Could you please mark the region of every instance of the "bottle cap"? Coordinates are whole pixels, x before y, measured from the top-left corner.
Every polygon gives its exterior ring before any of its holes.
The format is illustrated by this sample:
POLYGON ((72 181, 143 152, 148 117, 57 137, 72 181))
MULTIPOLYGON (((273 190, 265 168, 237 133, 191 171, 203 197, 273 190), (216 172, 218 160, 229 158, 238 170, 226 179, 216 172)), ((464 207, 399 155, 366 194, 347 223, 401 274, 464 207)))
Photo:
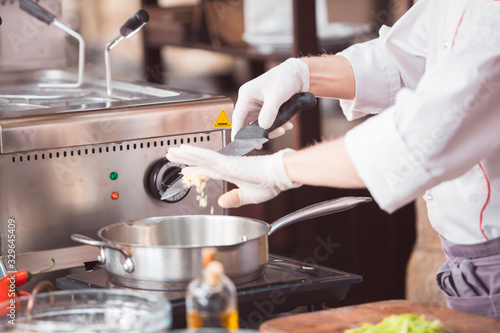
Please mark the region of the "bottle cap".
POLYGON ((221 263, 217 261, 211 261, 206 267, 204 271, 204 274, 205 280, 214 285, 218 283, 222 274, 224 274, 224 269, 222 263, 221 263))
POLYGON ((208 264, 213 261, 216 260, 217 254, 217 249, 214 247, 204 247, 206 248, 202 248, 201 252, 202 260, 203 267, 207 267, 208 264))

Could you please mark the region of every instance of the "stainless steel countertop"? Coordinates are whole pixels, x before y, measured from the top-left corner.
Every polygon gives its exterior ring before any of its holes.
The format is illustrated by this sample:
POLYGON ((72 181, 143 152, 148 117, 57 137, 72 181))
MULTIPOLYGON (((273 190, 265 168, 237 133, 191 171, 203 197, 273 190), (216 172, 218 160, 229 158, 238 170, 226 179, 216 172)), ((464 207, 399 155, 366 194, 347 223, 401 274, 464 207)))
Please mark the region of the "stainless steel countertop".
POLYGON ((117 94, 111 98, 107 96, 105 80, 98 77, 86 77, 82 88, 70 89, 39 88, 37 84, 41 82, 60 82, 71 81, 74 74, 57 70, 47 70, 36 72, 8 73, 0 77, 0 154, 105 143, 190 133, 201 133, 213 131, 213 125, 222 109, 230 116, 233 109, 233 102, 226 97, 169 88, 164 86, 120 81, 114 81, 114 90, 117 94), (41 108, 15 111, 1 111, 1 105, 8 107, 17 103, 36 104, 41 108), (61 101, 72 98, 78 101, 77 105, 61 105, 61 101), (8 104, 1 104, 1 100, 7 100, 8 104), (85 99, 90 101, 86 104, 81 104, 85 99), (51 98, 54 103, 51 107, 51 98))

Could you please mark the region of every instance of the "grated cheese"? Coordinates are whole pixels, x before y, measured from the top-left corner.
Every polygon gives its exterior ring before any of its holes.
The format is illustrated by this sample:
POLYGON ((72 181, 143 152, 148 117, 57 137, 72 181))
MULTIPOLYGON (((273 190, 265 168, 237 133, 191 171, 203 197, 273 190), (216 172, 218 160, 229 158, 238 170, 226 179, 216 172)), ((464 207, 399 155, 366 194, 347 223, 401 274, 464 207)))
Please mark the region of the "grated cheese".
POLYGON ((204 208, 207 207, 208 201, 207 195, 205 194, 204 190, 206 186, 206 182, 207 182, 209 178, 205 176, 198 174, 187 174, 182 177, 184 187, 188 188, 194 186, 198 194, 196 198, 198 202, 200 207, 204 208))

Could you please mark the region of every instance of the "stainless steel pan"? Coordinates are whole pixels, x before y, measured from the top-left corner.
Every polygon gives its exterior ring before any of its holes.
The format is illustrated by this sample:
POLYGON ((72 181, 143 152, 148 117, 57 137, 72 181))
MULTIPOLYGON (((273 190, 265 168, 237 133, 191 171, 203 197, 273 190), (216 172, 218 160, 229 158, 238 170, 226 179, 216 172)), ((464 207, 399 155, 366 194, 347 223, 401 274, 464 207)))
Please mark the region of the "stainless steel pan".
POLYGON ((103 264, 110 281, 116 284, 128 287, 155 290, 163 290, 184 289, 187 283, 200 273, 202 266, 201 250, 206 247, 215 247, 218 252, 218 259, 223 263, 226 273, 236 284, 248 282, 261 277, 265 271, 268 260, 268 235, 285 226, 304 220, 350 209, 361 203, 369 202, 373 199, 366 197, 343 197, 309 206, 283 217, 271 224, 255 219, 230 216, 204 215, 195 215, 156 217, 117 223, 100 229, 97 234, 103 241, 98 241, 83 235, 74 234, 70 237, 75 241, 99 247, 101 251, 98 260, 103 264))

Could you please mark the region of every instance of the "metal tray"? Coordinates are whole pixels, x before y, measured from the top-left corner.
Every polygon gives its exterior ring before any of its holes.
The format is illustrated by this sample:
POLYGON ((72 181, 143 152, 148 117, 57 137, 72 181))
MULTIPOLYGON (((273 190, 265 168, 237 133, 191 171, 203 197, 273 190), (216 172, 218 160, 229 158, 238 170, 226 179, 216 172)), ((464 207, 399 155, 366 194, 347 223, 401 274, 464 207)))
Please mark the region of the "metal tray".
POLYGON ((86 76, 82 88, 41 88, 40 83, 57 83, 74 81, 74 73, 57 70, 2 73, 0 77, 0 154, 22 152, 116 142, 190 133, 197 133, 213 131, 213 125, 221 111, 232 114, 233 102, 227 97, 183 90, 141 82, 136 83, 117 80, 113 81, 114 97, 107 96, 106 81, 102 77, 86 76))
POLYGON ((163 86, 155 85, 145 82, 131 82, 120 80, 113 80, 114 93, 111 97, 107 95, 105 78, 97 76, 86 76, 84 82, 80 88, 43 88, 38 85, 42 83, 60 83, 75 81, 76 73, 59 70, 42 70, 34 71, 2 73, 0 80, 0 118, 16 118, 25 116, 75 111, 81 111, 99 108, 106 108, 155 104, 202 97, 207 95, 163 86))

